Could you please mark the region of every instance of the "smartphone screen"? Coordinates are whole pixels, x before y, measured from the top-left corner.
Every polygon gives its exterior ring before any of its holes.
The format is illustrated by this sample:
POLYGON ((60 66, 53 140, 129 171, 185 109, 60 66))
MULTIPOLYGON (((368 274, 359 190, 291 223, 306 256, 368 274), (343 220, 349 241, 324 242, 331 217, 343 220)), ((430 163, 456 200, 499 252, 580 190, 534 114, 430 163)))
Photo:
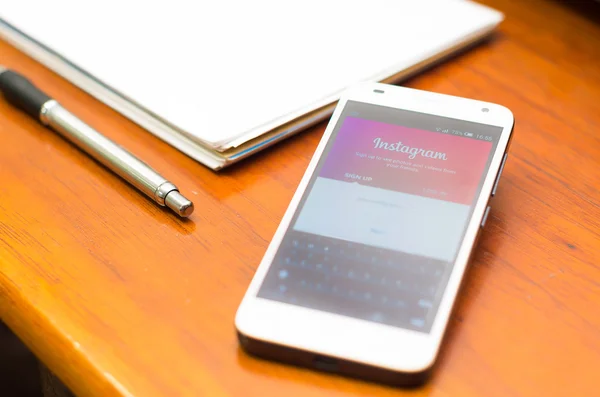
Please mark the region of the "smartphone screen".
POLYGON ((343 111, 258 292, 258 297, 426 333, 430 330, 492 157, 503 129, 499 127, 421 113, 349 101, 343 111))

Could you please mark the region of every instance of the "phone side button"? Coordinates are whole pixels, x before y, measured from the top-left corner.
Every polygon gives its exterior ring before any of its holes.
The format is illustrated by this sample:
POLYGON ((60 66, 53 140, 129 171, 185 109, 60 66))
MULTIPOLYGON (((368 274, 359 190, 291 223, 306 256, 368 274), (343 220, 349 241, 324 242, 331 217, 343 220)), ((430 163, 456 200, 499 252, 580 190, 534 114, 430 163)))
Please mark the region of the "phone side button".
POLYGON ((481 224, 481 228, 483 228, 484 227, 489 213, 491 208, 491 206, 488 206, 485 211, 483 216, 481 224))
POLYGON ((492 197, 495 195, 505 164, 508 154, 509 153, 505 153, 499 170, 493 187, 491 195, 492 197))

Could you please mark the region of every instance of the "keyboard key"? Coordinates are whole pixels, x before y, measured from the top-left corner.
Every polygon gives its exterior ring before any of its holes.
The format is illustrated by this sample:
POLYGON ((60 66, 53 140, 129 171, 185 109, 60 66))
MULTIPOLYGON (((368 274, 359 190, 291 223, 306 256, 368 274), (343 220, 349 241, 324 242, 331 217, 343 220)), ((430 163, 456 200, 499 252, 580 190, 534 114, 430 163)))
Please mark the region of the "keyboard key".
POLYGON ((397 300, 396 302, 396 306, 399 307, 403 307, 401 308, 407 307, 407 303, 403 300, 397 300))
POLYGON ((429 309, 432 308, 433 305, 431 301, 425 299, 421 299, 418 301, 418 305, 423 308, 429 309))

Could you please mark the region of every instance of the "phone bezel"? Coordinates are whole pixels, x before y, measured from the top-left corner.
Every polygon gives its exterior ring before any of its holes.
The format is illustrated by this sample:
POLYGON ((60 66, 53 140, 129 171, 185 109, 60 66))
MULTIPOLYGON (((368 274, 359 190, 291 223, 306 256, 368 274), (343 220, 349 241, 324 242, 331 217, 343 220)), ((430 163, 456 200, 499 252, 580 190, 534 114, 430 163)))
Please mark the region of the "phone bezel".
POLYGON ((510 110, 500 105, 463 98, 377 83, 359 84, 348 90, 342 95, 311 161, 237 311, 235 324, 239 333, 253 339, 394 371, 413 373, 426 371, 434 363, 462 280, 479 231, 481 222, 512 133, 514 118, 510 110), (430 332, 423 333, 256 297, 257 293, 296 210, 343 110, 348 100, 436 115, 502 127, 503 131, 497 145, 468 226, 430 332), (490 109, 484 113, 483 108, 490 109))

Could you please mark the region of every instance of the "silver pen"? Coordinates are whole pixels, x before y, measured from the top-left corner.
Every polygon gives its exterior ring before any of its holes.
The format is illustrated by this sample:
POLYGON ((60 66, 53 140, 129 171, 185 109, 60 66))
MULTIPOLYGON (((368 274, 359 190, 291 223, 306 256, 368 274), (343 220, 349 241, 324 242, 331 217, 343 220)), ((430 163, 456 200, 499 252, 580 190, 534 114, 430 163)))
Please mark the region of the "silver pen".
POLYGON ((89 126, 68 111, 57 102, 37 88, 28 80, 19 74, 0 65, 0 90, 9 103, 22 110, 46 126, 57 132, 152 199, 161 206, 166 206, 182 217, 187 217, 193 212, 194 207, 192 202, 179 193, 177 187, 130 153, 89 126))

